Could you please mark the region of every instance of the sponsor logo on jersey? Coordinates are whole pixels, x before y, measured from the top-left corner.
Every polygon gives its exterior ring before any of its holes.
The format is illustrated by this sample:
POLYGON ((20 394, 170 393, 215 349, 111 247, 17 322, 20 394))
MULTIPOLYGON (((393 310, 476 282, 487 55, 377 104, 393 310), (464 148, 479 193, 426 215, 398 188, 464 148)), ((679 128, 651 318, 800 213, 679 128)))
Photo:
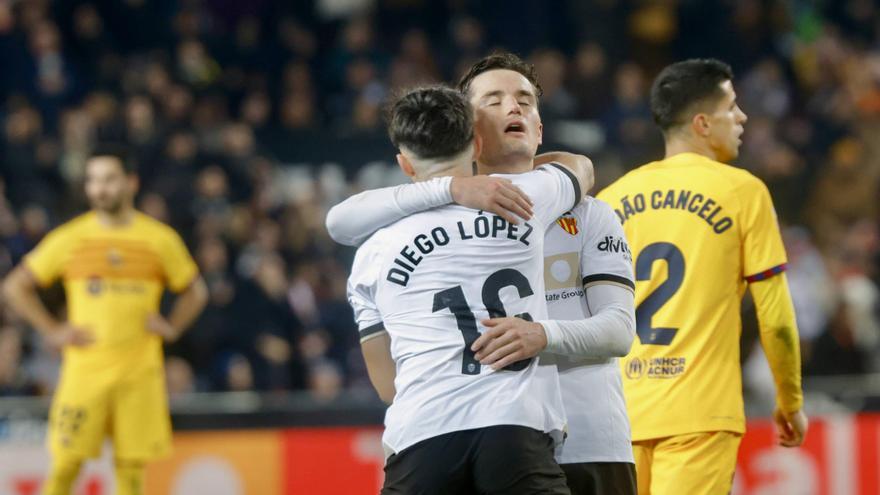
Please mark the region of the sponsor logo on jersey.
POLYGON ((569 214, 571 213, 567 213, 558 219, 557 219, 556 223, 566 232, 571 235, 577 235, 579 231, 577 224, 577 219, 569 214))
POLYGON ((89 294, 96 296, 100 294, 103 290, 103 283, 101 278, 97 276, 93 276, 88 279, 86 288, 89 294))
POLYGON ((618 253, 622 255, 624 259, 631 261, 632 255, 629 247, 625 238, 616 236, 605 236, 597 245, 597 249, 602 252, 614 253, 618 253))
POLYGON ((637 379, 641 378, 644 374, 645 370, 647 366, 646 361, 638 357, 634 357, 629 360, 626 366, 626 374, 629 379, 637 379))
POLYGON ((677 377, 685 372, 686 364, 686 359, 683 357, 667 357, 644 359, 635 357, 628 360, 625 370, 627 378, 634 380, 639 379, 643 377, 661 379, 677 377))
POLYGON ((552 293, 547 291, 545 298, 547 302, 551 302, 573 298, 579 298, 583 297, 585 293, 583 289, 570 289, 552 293))
POLYGON ((116 249, 110 249, 107 253, 107 259, 109 264, 114 267, 118 267, 122 265, 123 261, 122 254, 116 249))

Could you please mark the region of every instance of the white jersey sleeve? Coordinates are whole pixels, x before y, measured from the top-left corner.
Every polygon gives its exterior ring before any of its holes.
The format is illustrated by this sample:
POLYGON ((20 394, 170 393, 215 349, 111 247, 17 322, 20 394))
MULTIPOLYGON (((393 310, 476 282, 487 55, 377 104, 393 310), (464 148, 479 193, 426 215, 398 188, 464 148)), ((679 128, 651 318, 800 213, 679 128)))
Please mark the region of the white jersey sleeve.
POLYGON ((553 224, 559 216, 570 210, 582 200, 582 194, 578 180, 574 174, 566 168, 555 163, 538 166, 535 170, 526 173, 504 175, 527 194, 534 202, 533 208, 535 220, 545 227, 553 224))
POLYGON ((546 352, 579 358, 594 359, 605 359, 624 356, 629 352, 635 333, 634 296, 633 292, 615 284, 596 284, 586 289, 585 296, 592 316, 584 319, 540 321, 545 330, 547 341, 546 352))
POLYGON ((581 264, 582 284, 585 289, 597 284, 615 284, 628 289, 634 291, 632 256, 620 221, 610 206, 601 200, 590 198, 590 208, 585 210, 586 218, 582 219, 584 225, 588 227, 580 258, 581 264))
POLYGON ((376 291, 379 280, 380 267, 377 262, 379 252, 376 243, 365 245, 356 252, 347 286, 347 295, 349 303, 353 309, 359 332, 360 341, 363 342, 386 332, 385 331, 380 312, 376 304, 376 291))
POLYGON ((360 245, 377 230, 409 215, 432 208, 452 203, 451 186, 452 177, 443 177, 421 182, 365 191, 351 197, 331 208, 325 220, 327 230, 333 240, 341 244, 352 246, 360 245))

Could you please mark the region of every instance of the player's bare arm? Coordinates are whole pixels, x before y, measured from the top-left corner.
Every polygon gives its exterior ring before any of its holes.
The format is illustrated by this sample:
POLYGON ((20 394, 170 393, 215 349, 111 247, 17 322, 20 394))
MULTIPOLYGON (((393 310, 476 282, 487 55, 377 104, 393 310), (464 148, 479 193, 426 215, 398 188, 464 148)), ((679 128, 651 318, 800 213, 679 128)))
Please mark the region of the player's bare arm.
POLYGON ((167 342, 175 342, 199 315, 208 301, 208 289, 202 277, 197 277, 187 288, 177 296, 169 317, 165 318, 160 314, 156 313, 149 315, 146 326, 148 330, 159 335, 167 342))
POLYGON ((36 279, 26 266, 20 264, 8 275, 3 284, 3 293, 10 307, 21 316, 34 328, 54 347, 59 349, 65 346, 85 346, 91 344, 94 340, 92 333, 86 329, 78 327, 66 322, 62 322, 54 318, 39 298, 36 279))
POLYGON ((391 341, 388 333, 380 333, 373 337, 363 341, 361 347, 370 380, 382 401, 390 405, 396 392, 394 382, 396 375, 396 367, 391 355, 390 348, 391 341))
POLYGON ((784 273, 763 280, 750 283, 749 287, 755 302, 759 322, 761 343, 767 357, 777 388, 777 401, 774 417, 780 445, 787 447, 797 447, 803 443, 808 427, 808 420, 802 409, 803 405, 800 376, 801 362, 800 358, 799 339, 794 312, 786 277, 784 273))
POLYGON ((586 194, 595 184, 595 180, 594 167, 592 161, 587 156, 565 152, 556 151, 539 154, 535 156, 534 162, 534 166, 536 166, 553 162, 562 165, 569 170, 573 172, 578 179, 582 194, 586 194))

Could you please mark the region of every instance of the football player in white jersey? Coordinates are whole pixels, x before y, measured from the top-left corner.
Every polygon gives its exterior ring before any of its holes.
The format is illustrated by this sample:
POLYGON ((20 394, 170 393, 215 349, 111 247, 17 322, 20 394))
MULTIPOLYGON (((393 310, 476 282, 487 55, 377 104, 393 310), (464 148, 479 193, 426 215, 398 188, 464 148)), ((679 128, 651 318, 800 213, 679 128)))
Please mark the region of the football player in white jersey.
MULTIPOLYGON (((620 224, 609 205, 588 196, 576 207, 559 218, 546 234, 544 253, 546 296, 551 321, 530 322, 512 317, 483 322, 491 328, 474 344, 480 348, 475 356, 483 363, 503 364, 538 352, 521 337, 538 334, 531 342, 546 339, 541 362, 558 364, 568 424, 568 437, 557 458, 564 471, 573 494, 636 494, 636 485, 630 431, 617 360, 628 352, 635 332, 632 259, 620 224)), ((423 190, 407 185, 361 193, 338 205, 328 215, 328 229, 335 240, 356 246, 378 228, 401 218, 412 212, 442 205, 468 194, 452 194, 440 184, 431 184, 423 190), (348 220, 357 211, 357 220, 348 220)), ((524 74, 538 87, 528 66, 509 54, 488 56, 475 65, 458 85, 474 105, 477 117, 477 133, 481 138, 485 128, 479 122, 492 119, 493 115, 485 110, 497 102, 493 99, 484 99, 474 81, 483 74, 483 79, 495 72, 510 70, 524 74)), ((483 152, 478 160, 479 173, 522 171, 509 167, 490 151, 497 141, 483 138, 483 152)), ((526 219, 516 202, 506 201, 509 210, 526 219)), ((466 186, 476 191, 476 184, 466 186)))
MULTIPOLYGON (((527 173, 505 177, 535 199, 532 220, 512 225, 502 217, 454 204, 411 215, 379 230, 357 250, 349 282, 349 300, 354 308, 371 378, 376 380, 376 361, 368 356, 372 341, 386 337, 394 366, 393 399, 386 413, 383 442, 390 455, 385 465, 386 477, 382 493, 495 493, 499 494, 570 493, 553 453, 561 438, 565 422, 556 366, 538 366, 538 358, 530 357, 503 365, 481 365, 471 347, 480 334, 479 320, 516 315, 525 319, 547 320, 541 252, 545 233, 557 217, 582 200, 581 183, 590 183, 591 166, 585 158, 569 168, 552 162, 527 173)), ((399 149, 398 163, 417 182, 437 177, 472 175, 472 162, 480 148, 473 131, 473 112, 461 93, 450 88, 434 87, 415 90, 400 98, 393 106, 389 127, 390 138, 399 149)), ((540 123, 534 110, 536 95, 528 79, 510 80, 514 95, 504 104, 517 109, 508 115, 518 130, 508 137, 509 155, 533 155, 540 139, 540 123)))

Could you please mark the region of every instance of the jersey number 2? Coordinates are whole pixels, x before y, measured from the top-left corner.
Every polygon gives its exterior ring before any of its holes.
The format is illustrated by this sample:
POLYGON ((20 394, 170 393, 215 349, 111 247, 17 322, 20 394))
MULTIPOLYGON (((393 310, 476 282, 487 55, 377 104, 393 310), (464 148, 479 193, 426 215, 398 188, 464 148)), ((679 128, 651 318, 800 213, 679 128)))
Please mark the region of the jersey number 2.
MULTIPOLYGON (((462 359, 462 374, 475 375, 480 373, 480 364, 470 346, 479 336, 475 317, 465 297, 462 287, 459 285, 436 293, 433 302, 433 312, 449 309, 455 317, 457 325, 463 336, 465 344, 462 359)), ((484 283, 482 289, 482 300, 491 318, 505 317, 507 314, 500 297, 501 288, 511 286, 517 289, 519 297, 523 298, 533 295, 528 279, 519 271, 512 269, 502 269, 489 276, 484 283)), ((526 359, 511 364, 503 369, 514 371, 521 371, 529 365, 532 359, 526 359)), ((527 313, 522 313, 515 316, 532 322, 532 317, 527 313)))
POLYGON ((677 328, 653 328, 652 323, 652 317, 669 299, 673 297, 683 282, 685 266, 684 258, 680 250, 674 244, 662 242, 649 245, 640 253, 636 261, 636 280, 641 281, 650 280, 654 261, 665 260, 667 265, 667 279, 654 290, 636 309, 636 320, 637 334, 642 345, 670 345, 678 330, 677 328))

